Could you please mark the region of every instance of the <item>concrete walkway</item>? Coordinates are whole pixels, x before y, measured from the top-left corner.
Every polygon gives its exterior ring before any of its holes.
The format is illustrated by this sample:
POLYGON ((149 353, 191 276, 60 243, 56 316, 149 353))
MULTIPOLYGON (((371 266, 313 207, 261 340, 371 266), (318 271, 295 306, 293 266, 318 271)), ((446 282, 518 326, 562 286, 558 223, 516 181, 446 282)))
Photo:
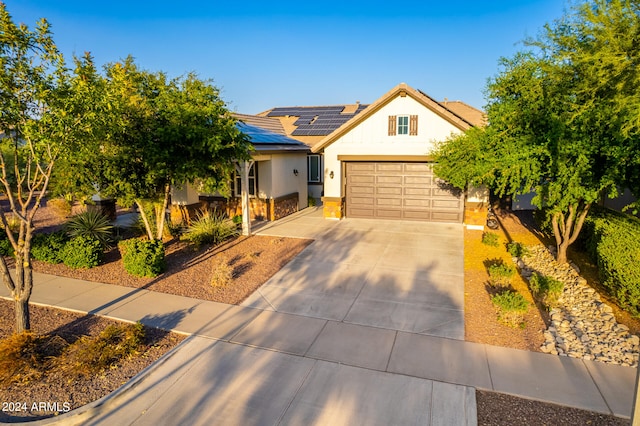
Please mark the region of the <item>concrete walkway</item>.
MULTIPOLYGON (((134 321, 192 335, 183 344, 113 394, 88 406, 40 423, 109 425, 188 424, 296 425, 301 424, 375 424, 476 425, 475 388, 499 392, 624 417, 630 417, 636 370, 632 368, 472 343, 411 330, 349 322, 349 316, 333 319, 239 306, 234 306, 142 290, 34 273, 35 286, 31 302, 102 315, 127 321, 134 321)), ((316 238, 333 226, 310 219, 316 238)), ((0 297, 8 297, 7 289, 1 287, 0 297)))

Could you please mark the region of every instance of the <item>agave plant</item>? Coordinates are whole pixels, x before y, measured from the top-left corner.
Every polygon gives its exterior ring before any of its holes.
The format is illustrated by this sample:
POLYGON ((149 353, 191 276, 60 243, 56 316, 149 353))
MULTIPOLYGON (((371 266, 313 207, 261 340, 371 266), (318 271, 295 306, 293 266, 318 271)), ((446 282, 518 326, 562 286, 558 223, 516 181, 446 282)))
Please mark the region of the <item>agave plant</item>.
POLYGON ((91 237, 99 241, 104 248, 110 247, 113 242, 113 227, 108 219, 101 211, 93 210, 87 210, 87 211, 74 216, 66 223, 65 230, 71 238, 81 236, 91 237))

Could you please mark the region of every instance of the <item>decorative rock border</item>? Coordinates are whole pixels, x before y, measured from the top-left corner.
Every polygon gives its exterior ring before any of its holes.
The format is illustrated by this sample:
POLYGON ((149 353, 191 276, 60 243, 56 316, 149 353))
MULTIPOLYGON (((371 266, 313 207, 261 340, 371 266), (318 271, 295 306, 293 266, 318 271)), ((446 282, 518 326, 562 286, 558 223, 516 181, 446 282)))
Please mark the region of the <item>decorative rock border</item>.
POLYGON ((551 324, 544 333, 545 341, 541 348, 543 352, 553 354, 628 366, 637 367, 640 356, 640 338, 629 333, 628 327, 617 323, 612 308, 601 300, 599 295, 580 274, 576 265, 558 265, 552 253, 556 248, 539 246, 528 247, 528 253, 521 258, 513 258, 522 275, 529 280, 534 272, 552 277, 564 283, 563 292, 557 304, 550 312, 551 324))

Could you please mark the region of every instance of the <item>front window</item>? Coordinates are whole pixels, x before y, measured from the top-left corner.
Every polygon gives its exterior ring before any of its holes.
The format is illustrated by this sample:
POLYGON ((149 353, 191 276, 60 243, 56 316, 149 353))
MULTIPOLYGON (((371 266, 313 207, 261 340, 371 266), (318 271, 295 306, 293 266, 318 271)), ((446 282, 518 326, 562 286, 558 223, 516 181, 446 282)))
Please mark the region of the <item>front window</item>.
MULTIPOLYGON (((253 197, 257 192, 256 166, 257 163, 254 162, 251 166, 248 173, 249 177, 248 182, 249 195, 253 197)), ((242 193, 241 179, 241 175, 237 170, 234 174, 234 196, 240 197, 242 193)))
POLYGON ((321 166, 320 155, 307 155, 308 165, 308 183, 317 183, 321 182, 321 166))
POLYGON ((398 116, 397 121, 397 134, 400 135, 405 135, 409 134, 409 116, 398 116))

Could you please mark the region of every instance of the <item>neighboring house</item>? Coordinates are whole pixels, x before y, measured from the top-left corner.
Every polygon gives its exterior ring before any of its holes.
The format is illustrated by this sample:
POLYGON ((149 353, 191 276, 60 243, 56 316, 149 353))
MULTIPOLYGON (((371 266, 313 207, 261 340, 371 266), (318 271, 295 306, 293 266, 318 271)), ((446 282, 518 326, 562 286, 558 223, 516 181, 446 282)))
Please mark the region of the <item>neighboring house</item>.
POLYGON ((460 102, 447 102, 439 103, 424 93, 401 83, 359 113, 313 145, 311 152, 324 155, 323 189, 324 217, 329 218, 355 217, 450 222, 462 223, 465 215, 465 194, 435 176, 432 169, 432 159, 429 155, 437 142, 444 141, 452 135, 483 124, 484 116, 482 112, 460 102))
MULTIPOLYGON (((358 103, 345 105, 288 107, 277 107, 261 113, 257 115, 279 121, 285 135, 307 144, 310 147, 317 143, 364 110, 368 106, 358 103)), ((318 200, 322 197, 324 178, 322 153, 309 153, 307 160, 308 192, 311 197, 318 200)), ((262 124, 254 123, 259 126, 262 124)))
MULTIPOLYGON (((310 151, 308 146, 299 141, 286 136, 278 120, 264 117, 236 114, 239 129, 249 137, 254 149, 250 163, 248 186, 250 199, 250 219, 265 220, 276 220, 307 207, 307 155, 310 151)), ((231 183, 231 198, 226 198, 218 194, 210 194, 199 192, 193 185, 187 184, 180 188, 172 188, 172 219, 176 221, 187 220, 199 209, 206 206, 224 211, 231 217, 241 214, 240 185, 239 171, 231 183)))

